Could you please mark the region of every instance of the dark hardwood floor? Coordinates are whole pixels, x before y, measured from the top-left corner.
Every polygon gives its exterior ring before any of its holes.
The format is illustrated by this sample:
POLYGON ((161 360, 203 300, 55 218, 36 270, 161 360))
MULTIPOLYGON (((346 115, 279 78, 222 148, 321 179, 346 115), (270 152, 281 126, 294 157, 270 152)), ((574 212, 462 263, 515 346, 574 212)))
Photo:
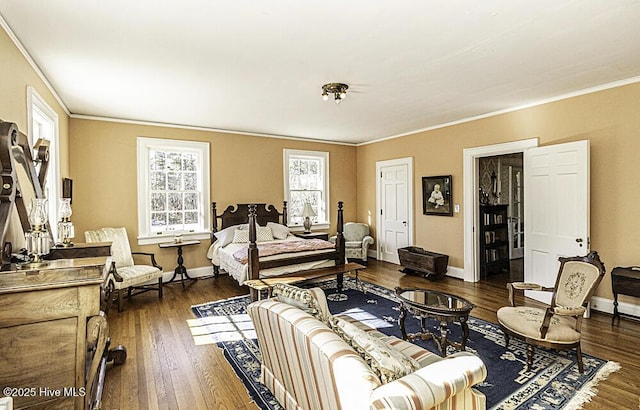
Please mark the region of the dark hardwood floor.
MULTIPOLYGON (((122 366, 109 365, 103 396, 103 409, 257 409, 251 402, 244 387, 224 358, 221 350, 214 345, 195 345, 186 320, 195 318, 189 308, 193 305, 248 293, 247 288, 239 286, 225 274, 217 279, 212 278, 200 279, 183 291, 179 282, 166 286, 163 299, 159 300, 154 293, 142 294, 125 303, 125 311, 119 313, 113 308, 108 315, 112 344, 124 344, 128 351, 128 358, 122 366)), ((623 368, 598 385, 598 395, 583 409, 640 409, 640 322, 622 318, 620 325, 611 327, 611 315, 593 312, 591 318, 584 321, 583 351, 594 356, 619 362, 623 368)), ((519 280, 517 270, 512 268, 512 274, 493 275, 487 280, 475 284, 449 278, 436 282, 402 274, 399 266, 371 260, 367 269, 361 272, 361 279, 389 288, 421 286, 452 293, 464 297, 476 305, 472 312, 473 316, 496 323, 496 310, 507 303, 506 281, 519 280)), ((536 305, 536 302, 526 300, 525 304, 536 305)))

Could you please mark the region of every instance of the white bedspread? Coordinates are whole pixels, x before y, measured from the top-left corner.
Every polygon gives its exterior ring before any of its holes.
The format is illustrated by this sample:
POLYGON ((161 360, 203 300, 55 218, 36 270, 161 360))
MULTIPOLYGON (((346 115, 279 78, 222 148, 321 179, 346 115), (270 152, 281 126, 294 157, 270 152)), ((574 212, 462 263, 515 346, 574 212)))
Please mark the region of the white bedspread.
MULTIPOLYGON (((242 264, 234 259, 233 253, 248 245, 245 243, 231 243, 223 247, 219 247, 219 242, 215 242, 209 249, 206 256, 211 260, 213 264, 218 266, 232 276, 241 286, 248 277, 248 264, 242 264)), ((267 269, 260 271, 260 278, 276 276, 310 269, 330 266, 334 266, 336 262, 332 259, 316 261, 267 269)), ((286 239, 271 241, 268 243, 277 243, 287 241, 295 241, 306 240, 290 234, 286 239)), ((277 255, 260 258, 264 261, 282 259, 292 254, 284 255, 277 255)), ((320 250, 320 251, 298 252, 295 256, 320 253, 329 253, 333 250, 320 250)))

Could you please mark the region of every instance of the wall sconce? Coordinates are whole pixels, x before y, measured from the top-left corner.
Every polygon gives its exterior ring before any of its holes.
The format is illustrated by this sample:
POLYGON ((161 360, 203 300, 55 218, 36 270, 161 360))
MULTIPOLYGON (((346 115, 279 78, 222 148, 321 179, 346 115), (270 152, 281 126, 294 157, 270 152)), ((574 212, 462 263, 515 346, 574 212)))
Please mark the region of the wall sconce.
POLYGON ((48 200, 40 198, 34 198, 31 204, 31 208, 28 215, 28 219, 31 226, 31 230, 25 233, 26 248, 31 261, 18 266, 21 268, 37 268, 48 264, 48 262, 43 260, 42 256, 48 254, 50 250, 50 235, 47 226, 48 218, 46 204, 48 200))
POLYGON ((69 220, 72 214, 71 203, 70 205, 71 199, 69 198, 61 198, 60 201, 59 214, 61 219, 57 224, 57 241, 56 246, 69 247, 75 245, 70 241, 74 236, 74 228, 73 223, 69 220))
POLYGON ((304 217, 304 223, 303 221, 304 229, 304 233, 311 233, 311 224, 310 217, 314 217, 318 215, 314 212, 314 211, 309 202, 305 202, 305 204, 301 215, 300 216, 304 217))

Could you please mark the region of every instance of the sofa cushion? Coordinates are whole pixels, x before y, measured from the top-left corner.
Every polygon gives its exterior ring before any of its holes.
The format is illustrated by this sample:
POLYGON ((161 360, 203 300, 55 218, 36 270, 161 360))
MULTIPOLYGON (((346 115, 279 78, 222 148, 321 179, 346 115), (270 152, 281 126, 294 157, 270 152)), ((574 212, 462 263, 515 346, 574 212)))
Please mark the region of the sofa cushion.
POLYGON ((273 289, 272 294, 279 301, 296 307, 310 314, 322 322, 326 323, 331 315, 329 311, 324 291, 319 288, 304 289, 288 284, 276 284, 273 289))
POLYGON ((383 383, 387 383, 412 373, 420 367, 418 361, 404 354, 400 351, 387 344, 383 339, 377 336, 377 332, 367 332, 353 322, 337 317, 330 320, 331 327, 338 334, 360 354, 380 378, 383 383))

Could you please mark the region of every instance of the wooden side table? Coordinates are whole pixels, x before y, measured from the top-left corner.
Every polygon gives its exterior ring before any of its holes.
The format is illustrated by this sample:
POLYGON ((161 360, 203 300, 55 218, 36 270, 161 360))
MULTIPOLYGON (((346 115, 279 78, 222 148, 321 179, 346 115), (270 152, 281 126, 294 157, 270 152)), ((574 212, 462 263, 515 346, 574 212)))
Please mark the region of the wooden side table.
MULTIPOLYGON (((616 267, 611 271, 612 289, 614 296, 614 311, 612 319, 612 326, 614 323, 616 318, 618 318, 618 323, 621 315, 618 310, 618 294, 621 294, 636 297, 640 297, 640 267, 636 266, 632 267, 616 267)), ((621 314, 625 316, 633 316, 626 314, 621 314)))
POLYGON ((177 275, 180 275, 181 284, 184 290, 185 285, 184 282, 185 278, 188 280, 196 280, 196 278, 192 278, 188 275, 186 267, 183 264, 184 261, 183 256, 183 246, 199 245, 201 242, 198 240, 191 240, 193 241, 174 242, 160 243, 157 245, 161 248, 177 248, 177 265, 171 278, 168 283, 170 283, 174 281, 177 275))
POLYGON ((328 241, 329 235, 327 232, 312 232, 308 233, 300 232, 298 233, 294 233, 295 236, 306 239, 321 239, 327 241, 328 241))
POLYGON ((52 246, 49 254, 44 257, 48 260, 65 259, 71 259, 92 257, 109 256, 111 255, 111 242, 97 242, 93 243, 76 243, 72 246, 67 247, 59 246, 52 246))

